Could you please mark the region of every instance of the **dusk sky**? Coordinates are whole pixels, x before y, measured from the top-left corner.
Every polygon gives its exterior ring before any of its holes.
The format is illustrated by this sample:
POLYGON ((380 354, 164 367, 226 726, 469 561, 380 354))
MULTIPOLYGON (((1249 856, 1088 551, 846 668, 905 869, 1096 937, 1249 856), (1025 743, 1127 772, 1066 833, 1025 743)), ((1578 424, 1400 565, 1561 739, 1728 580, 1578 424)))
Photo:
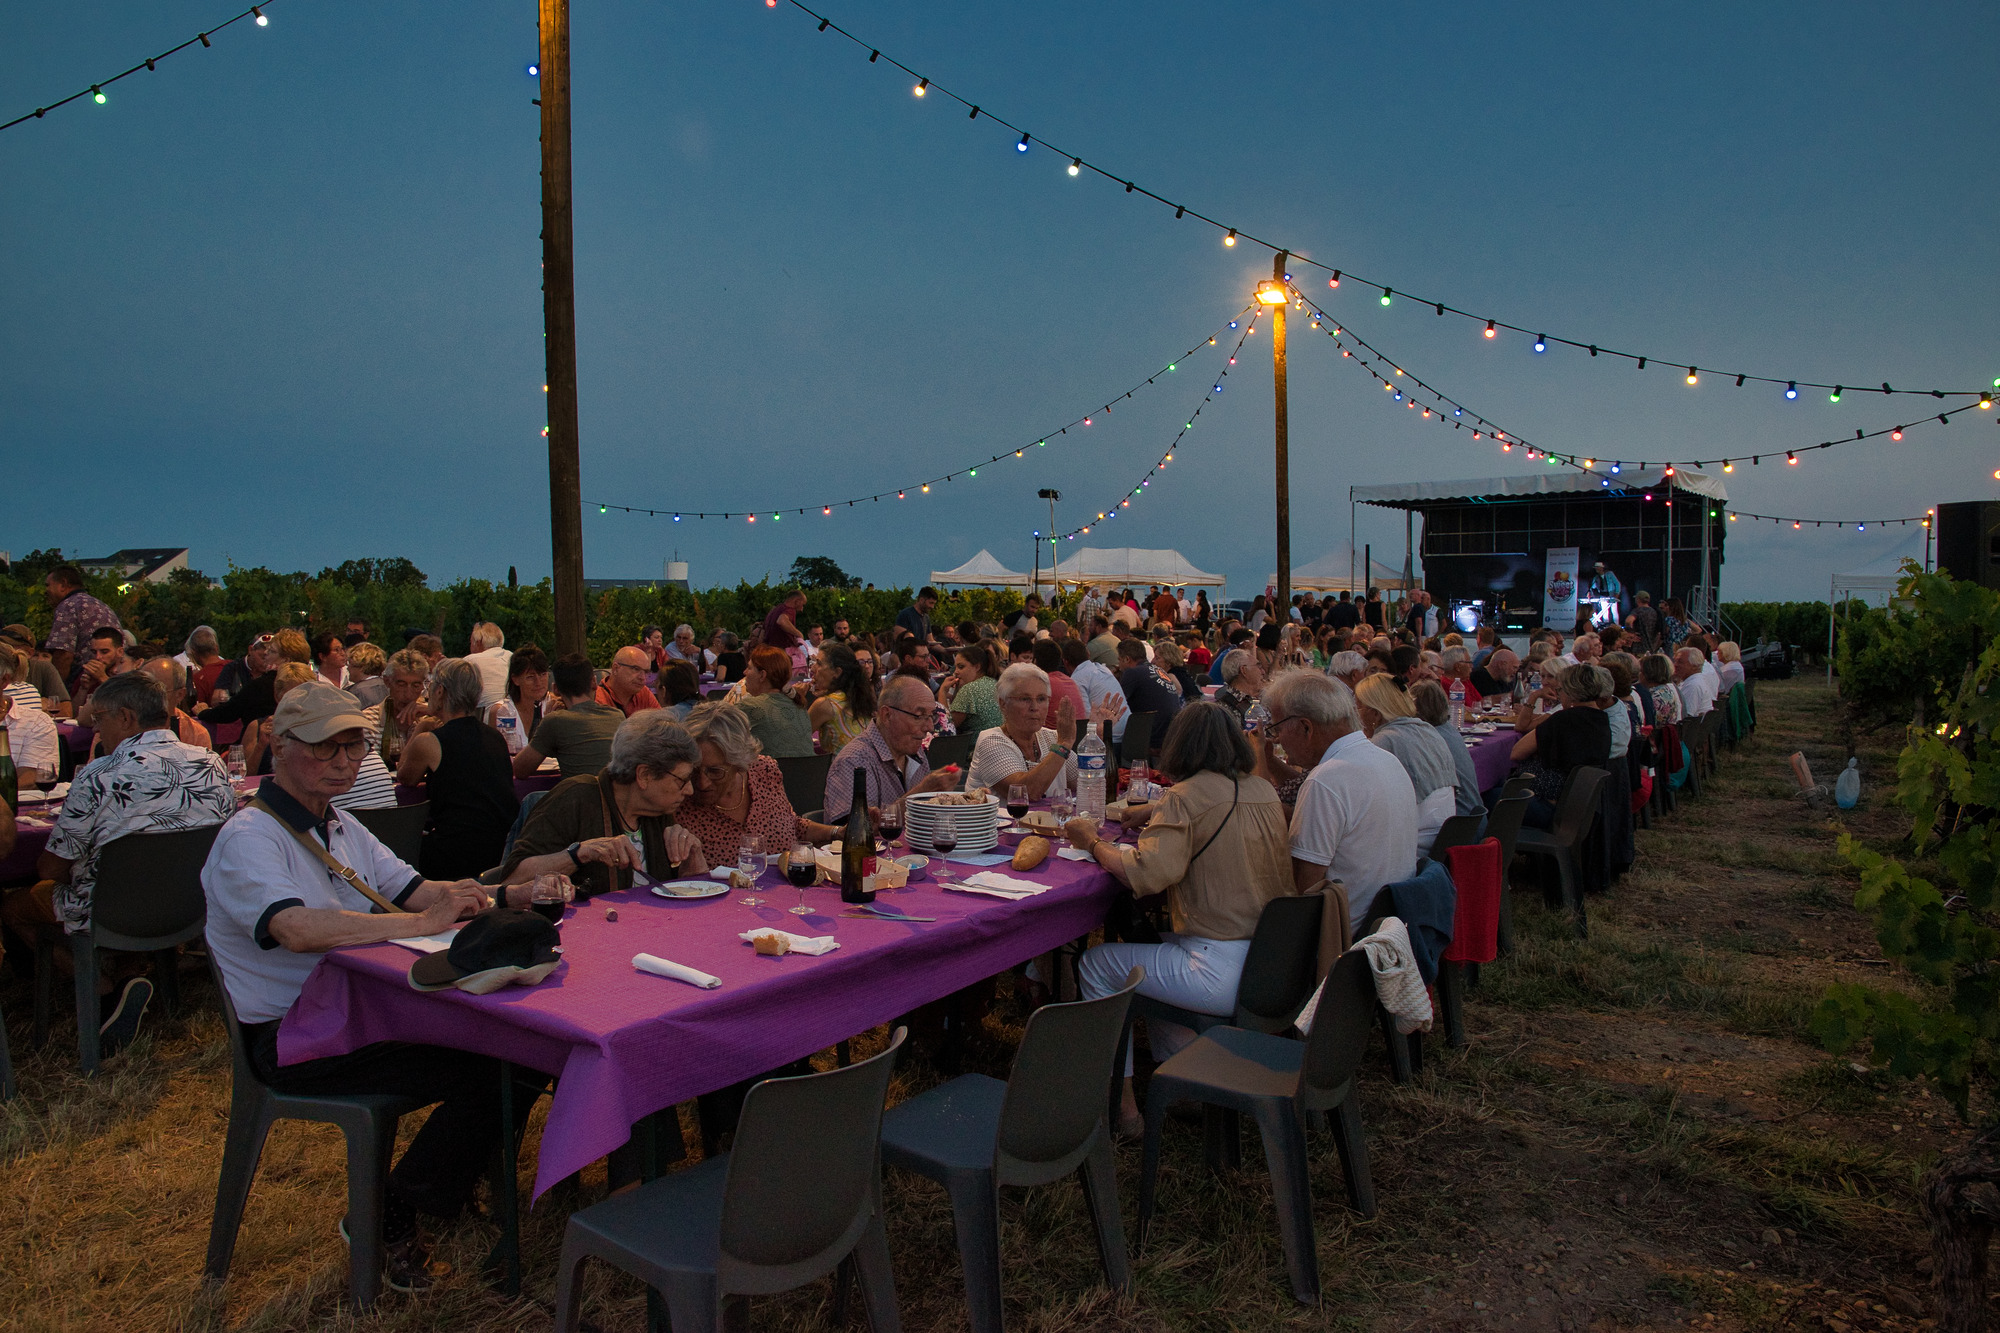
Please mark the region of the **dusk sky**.
MULTIPOLYGON (((829 4, 833 19, 962 95, 1127 179, 1326 264, 1526 327, 1659 358, 1646 368, 1502 335, 1296 267, 1301 284, 1411 371, 1522 437, 1597 457, 1687 459, 1809 444, 1922 416, 1919 399, 1684 382, 1686 364, 1851 384, 1975 390, 2000 376, 1994 51, 2000 13, 1991 3, 1687 5, 829 4)), ((1272 257, 1099 179, 934 95, 792 8, 751 0, 682 5, 576 0, 574 15, 577 301, 587 574, 645 578, 678 550, 698 586, 785 572, 796 555, 825 555, 877 585, 915 582, 984 548, 1024 570, 1053 485, 1063 529, 1111 506, 1159 456, 1221 368, 1226 341, 1083 429, 919 497, 913 483, 1033 442, 1138 383, 1232 318, 1272 257), (597 514, 597 501, 692 512, 815 507, 772 524, 597 514), (819 503, 909 485, 911 497, 819 516, 819 503)), ((184 546, 211 576, 233 563, 310 570, 356 556, 408 555, 433 579, 548 574, 534 4, 274 0, 266 29, 245 22, 106 91, 0 134, 0 422, 11 466, 0 549, 184 546)), ((1348 486, 1520 474, 1539 466, 1404 411, 1322 337, 1295 321, 1291 360, 1293 555, 1303 565, 1348 537, 1348 486)), ((1260 331, 1165 473, 1087 544, 1173 547, 1247 597, 1273 571, 1270 344, 1260 331)), ((1733 506, 1804 518, 1889 519, 2000 492, 1997 411, 1728 476, 1733 506)), ((0 59, 0 121, 64 96, 228 18, 233 0, 17 6, 0 59)), ((1830 572, 1862 566, 1917 532, 1737 525, 1729 530, 1724 599, 1825 597, 1830 572)), ((1359 536, 1401 563, 1402 515, 1363 509, 1359 536)))

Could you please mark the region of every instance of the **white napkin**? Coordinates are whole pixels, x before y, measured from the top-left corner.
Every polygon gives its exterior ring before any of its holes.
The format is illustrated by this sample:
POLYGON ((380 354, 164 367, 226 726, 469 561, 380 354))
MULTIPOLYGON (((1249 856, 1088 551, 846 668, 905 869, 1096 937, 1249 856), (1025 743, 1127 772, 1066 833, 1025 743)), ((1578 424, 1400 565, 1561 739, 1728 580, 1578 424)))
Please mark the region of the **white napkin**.
POLYGON ((978 893, 1015 900, 1046 892, 1048 887, 987 870, 946 886, 952 890, 978 893))
POLYGON ((1057 850, 1057 855, 1063 859, 1082 862, 1095 862, 1095 856, 1093 852, 1071 847, 1062 847, 1057 850))
POLYGON ((458 928, 454 927, 430 936, 396 938, 389 942, 426 954, 446 950, 458 934, 458 928))
POLYGON ((786 939, 791 952, 813 955, 822 955, 840 947, 837 939, 831 935, 814 937, 804 936, 772 928, 764 928, 740 933, 739 938, 747 942, 753 941, 755 937, 763 935, 777 935, 786 939))
POLYGON ((701 971, 645 953, 639 953, 633 959, 633 966, 638 970, 666 978, 679 980, 706 989, 720 988, 720 979, 701 971))

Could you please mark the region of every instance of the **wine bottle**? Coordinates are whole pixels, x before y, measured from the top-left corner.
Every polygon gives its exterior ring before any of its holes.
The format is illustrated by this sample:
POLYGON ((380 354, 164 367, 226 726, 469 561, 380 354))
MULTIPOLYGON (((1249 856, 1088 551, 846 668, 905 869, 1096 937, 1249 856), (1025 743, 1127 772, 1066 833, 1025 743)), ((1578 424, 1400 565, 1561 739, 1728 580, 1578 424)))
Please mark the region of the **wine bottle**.
POLYGON ((0 800, 4 800, 11 812, 18 814, 18 773, 11 754, 10 735, 4 725, 0 725, 0 800))
POLYGON ((867 779, 865 771, 856 771, 853 776, 853 787, 850 816, 843 832, 841 872, 841 898, 844 903, 861 904, 872 902, 875 895, 865 885, 874 860, 874 827, 868 812, 867 797, 867 779))

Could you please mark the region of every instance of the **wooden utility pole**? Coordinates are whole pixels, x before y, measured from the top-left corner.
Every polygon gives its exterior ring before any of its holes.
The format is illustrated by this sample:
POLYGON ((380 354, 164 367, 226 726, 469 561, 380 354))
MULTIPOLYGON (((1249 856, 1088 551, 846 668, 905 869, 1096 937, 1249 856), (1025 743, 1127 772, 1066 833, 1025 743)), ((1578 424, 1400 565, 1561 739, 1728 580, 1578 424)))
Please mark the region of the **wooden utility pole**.
POLYGON ((571 174, 569 0, 539 0, 543 276, 547 427, 556 650, 558 655, 586 650, 575 323, 571 174))
MULTIPOLYGON (((1274 425, 1276 552, 1276 582, 1278 606, 1272 611, 1273 619, 1281 626, 1289 624, 1290 580, 1290 534, 1288 448, 1288 405, 1286 327, 1286 301, 1271 305, 1275 418, 1274 425)), ((1289 252, 1279 251, 1274 259, 1273 280, 1282 287, 1286 281, 1285 267, 1289 252)))

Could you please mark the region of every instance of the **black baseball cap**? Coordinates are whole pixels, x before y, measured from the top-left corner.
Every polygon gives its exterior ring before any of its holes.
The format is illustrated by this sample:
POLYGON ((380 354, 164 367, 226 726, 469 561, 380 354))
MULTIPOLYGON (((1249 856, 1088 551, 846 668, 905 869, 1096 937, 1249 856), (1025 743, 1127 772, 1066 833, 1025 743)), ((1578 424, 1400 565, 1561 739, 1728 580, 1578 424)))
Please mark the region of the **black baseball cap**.
POLYGON ((561 960, 560 934, 552 923, 530 909, 492 908, 479 913, 462 924, 449 948, 422 956, 410 966, 409 982, 413 989, 428 991, 454 987, 476 994, 484 994, 507 985, 535 985, 548 976, 561 960))

